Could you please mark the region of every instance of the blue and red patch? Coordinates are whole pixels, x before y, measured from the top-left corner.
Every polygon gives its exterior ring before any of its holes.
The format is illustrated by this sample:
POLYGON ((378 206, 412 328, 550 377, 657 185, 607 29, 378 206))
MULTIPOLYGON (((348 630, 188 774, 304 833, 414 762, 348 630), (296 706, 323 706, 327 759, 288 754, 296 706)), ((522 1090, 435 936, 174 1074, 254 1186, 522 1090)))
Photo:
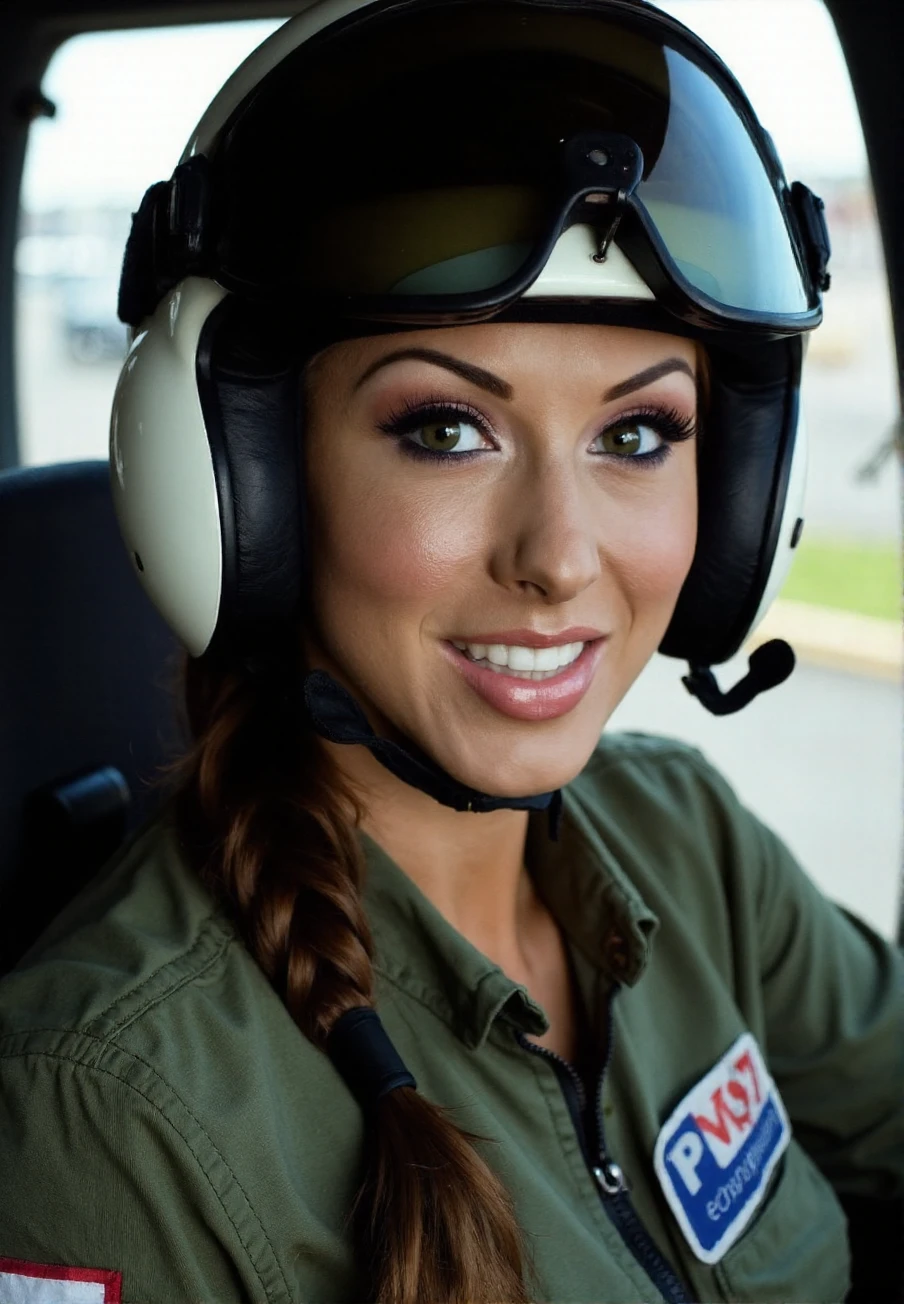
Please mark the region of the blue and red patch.
POLYGON ((654 1151, 654 1166, 666 1198, 694 1254, 707 1265, 717 1262, 743 1232, 766 1193, 769 1179, 791 1136, 790 1125, 780 1097, 753 1036, 747 1032, 738 1039, 708 1074, 685 1096, 661 1130, 654 1151))

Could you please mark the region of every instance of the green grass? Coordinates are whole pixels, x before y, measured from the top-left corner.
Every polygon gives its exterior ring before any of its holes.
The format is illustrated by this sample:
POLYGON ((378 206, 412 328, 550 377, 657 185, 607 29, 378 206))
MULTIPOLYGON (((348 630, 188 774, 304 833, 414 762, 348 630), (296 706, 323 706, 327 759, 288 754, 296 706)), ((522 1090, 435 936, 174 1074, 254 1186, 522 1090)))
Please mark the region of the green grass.
POLYGON ((900 548, 894 543, 869 543, 820 538, 810 539, 804 534, 789 576, 780 597, 896 621, 901 621, 902 562, 900 548))

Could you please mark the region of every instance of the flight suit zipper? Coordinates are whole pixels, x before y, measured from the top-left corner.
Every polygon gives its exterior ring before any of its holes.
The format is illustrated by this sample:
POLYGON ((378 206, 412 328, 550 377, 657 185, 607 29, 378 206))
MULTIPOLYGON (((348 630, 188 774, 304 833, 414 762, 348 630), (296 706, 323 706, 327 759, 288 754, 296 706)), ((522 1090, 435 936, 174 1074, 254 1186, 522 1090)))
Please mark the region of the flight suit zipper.
POLYGON ((656 1246, 637 1213, 630 1198, 627 1179, 621 1168, 607 1152, 602 1111, 602 1093, 604 1080, 612 1057, 613 1030, 612 1005, 614 993, 610 996, 607 1014, 606 1056, 595 1087, 593 1119, 595 1135, 589 1139, 585 1120, 590 1118, 586 1093, 581 1079, 570 1063, 553 1052, 528 1040, 522 1032, 517 1034, 518 1043, 527 1051, 548 1061, 556 1073, 588 1168, 594 1179, 604 1208, 627 1246, 668 1304, 693 1304, 693 1299, 669 1263, 656 1246))

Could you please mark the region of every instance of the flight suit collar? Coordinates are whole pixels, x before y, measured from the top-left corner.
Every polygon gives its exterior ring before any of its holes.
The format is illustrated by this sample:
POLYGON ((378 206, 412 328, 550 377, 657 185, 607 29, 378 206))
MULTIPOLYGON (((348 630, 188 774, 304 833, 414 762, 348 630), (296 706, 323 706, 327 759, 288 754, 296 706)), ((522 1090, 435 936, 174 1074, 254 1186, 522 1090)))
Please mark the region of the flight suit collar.
MULTIPOLYGON (((375 942, 377 977, 402 989, 442 1018, 471 1050, 482 1045, 497 1018, 502 1018, 528 1035, 540 1035, 549 1028, 545 1014, 523 988, 451 926, 377 842, 361 834, 367 865, 364 899, 375 942)), ((539 890, 570 943, 606 982, 631 985, 641 976, 658 922, 600 838, 589 816, 573 793, 566 790, 559 842, 549 840, 546 813, 531 813, 525 858, 539 890)))

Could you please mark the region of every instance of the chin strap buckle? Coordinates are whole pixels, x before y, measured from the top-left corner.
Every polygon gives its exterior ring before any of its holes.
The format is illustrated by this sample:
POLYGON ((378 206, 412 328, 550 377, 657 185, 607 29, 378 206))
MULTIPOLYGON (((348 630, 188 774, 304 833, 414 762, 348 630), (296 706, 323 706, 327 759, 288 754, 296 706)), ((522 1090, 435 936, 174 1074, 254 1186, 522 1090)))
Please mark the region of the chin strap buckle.
POLYGON ((725 693, 721 690, 710 667, 690 665, 688 675, 682 678, 685 687, 712 714, 720 716, 734 713, 744 708, 760 693, 778 685, 786 680, 793 671, 796 661, 795 655, 789 644, 782 640, 776 639, 763 644, 750 654, 748 674, 725 693))

